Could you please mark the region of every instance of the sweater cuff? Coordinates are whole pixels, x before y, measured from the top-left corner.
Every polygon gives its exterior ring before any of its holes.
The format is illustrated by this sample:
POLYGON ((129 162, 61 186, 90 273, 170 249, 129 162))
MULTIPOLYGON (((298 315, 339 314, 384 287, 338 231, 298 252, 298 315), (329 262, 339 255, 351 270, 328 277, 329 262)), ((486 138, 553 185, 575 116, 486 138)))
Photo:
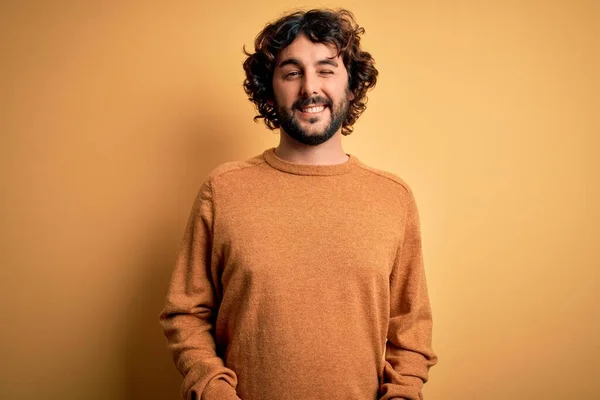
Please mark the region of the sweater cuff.
POLYGON ((240 400, 236 393, 235 389, 229 384, 225 380, 217 378, 211 381, 206 387, 201 397, 201 400, 240 400))

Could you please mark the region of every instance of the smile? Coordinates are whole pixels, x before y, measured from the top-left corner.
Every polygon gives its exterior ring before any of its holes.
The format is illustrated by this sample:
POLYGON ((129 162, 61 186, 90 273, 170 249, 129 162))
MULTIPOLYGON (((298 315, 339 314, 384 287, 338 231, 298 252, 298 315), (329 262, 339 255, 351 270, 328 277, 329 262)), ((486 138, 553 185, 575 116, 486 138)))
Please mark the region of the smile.
POLYGON ((314 114, 322 112, 325 108, 325 106, 324 105, 320 105, 318 106, 314 106, 302 108, 300 110, 301 112, 309 114, 314 114))

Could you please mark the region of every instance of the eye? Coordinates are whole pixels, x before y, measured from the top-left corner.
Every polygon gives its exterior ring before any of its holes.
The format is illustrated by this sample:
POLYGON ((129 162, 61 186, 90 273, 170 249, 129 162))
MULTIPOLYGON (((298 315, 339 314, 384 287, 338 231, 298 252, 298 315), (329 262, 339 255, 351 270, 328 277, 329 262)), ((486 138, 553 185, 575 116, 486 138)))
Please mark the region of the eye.
POLYGON ((327 75, 332 75, 335 73, 331 70, 322 70, 318 72, 322 75, 329 76, 327 75))
POLYGON ((301 75, 300 71, 292 71, 287 73, 286 72, 285 77, 287 79, 292 79, 301 75))

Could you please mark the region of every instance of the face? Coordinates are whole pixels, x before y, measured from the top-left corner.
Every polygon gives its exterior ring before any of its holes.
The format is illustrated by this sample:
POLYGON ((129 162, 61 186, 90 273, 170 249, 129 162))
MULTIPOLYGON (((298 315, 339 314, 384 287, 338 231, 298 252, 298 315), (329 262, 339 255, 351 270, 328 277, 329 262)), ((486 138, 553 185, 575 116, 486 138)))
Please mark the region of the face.
POLYGON ((301 143, 309 145, 317 145, 325 142, 340 131, 349 109, 349 101, 353 98, 348 89, 348 74, 342 59, 338 56, 335 46, 319 43, 313 43, 303 35, 299 35, 294 42, 280 52, 277 58, 273 78, 274 104, 281 127, 286 134, 301 143))

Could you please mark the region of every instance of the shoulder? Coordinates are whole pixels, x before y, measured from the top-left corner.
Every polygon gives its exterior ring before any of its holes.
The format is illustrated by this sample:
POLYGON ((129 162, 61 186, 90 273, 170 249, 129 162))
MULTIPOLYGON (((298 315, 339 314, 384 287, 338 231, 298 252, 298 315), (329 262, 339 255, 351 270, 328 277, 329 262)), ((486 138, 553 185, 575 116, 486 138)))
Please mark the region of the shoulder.
POLYGON ((264 157, 260 156, 256 156, 244 161, 233 161, 224 163, 219 165, 211 170, 205 180, 203 186, 212 186, 217 181, 226 176, 237 173, 243 171, 248 171, 249 168, 253 168, 265 163, 264 157))
POLYGON ((406 215, 413 215, 418 217, 418 209, 414 192, 406 181, 397 175, 391 172, 371 167, 359 161, 360 167, 365 174, 370 175, 370 179, 375 185, 377 189, 378 198, 387 201, 391 204, 398 205, 403 209, 406 215))
POLYGON ((222 163, 212 169, 201 183, 199 191, 200 198, 212 198, 215 185, 224 178, 233 176, 240 172, 244 171, 246 172, 252 169, 265 163, 264 159, 261 155, 242 161, 235 161, 222 163))
POLYGON ((358 166, 364 174, 378 182, 380 184, 386 184, 393 187, 397 190, 399 190, 405 194, 412 196, 413 194, 411 189, 407 182, 394 173, 372 167, 362 162, 358 162, 358 166))
POLYGON ((262 156, 256 156, 244 161, 238 161, 228 162, 221 164, 210 171, 206 180, 209 184, 223 177, 224 176, 264 164, 266 162, 262 156))

